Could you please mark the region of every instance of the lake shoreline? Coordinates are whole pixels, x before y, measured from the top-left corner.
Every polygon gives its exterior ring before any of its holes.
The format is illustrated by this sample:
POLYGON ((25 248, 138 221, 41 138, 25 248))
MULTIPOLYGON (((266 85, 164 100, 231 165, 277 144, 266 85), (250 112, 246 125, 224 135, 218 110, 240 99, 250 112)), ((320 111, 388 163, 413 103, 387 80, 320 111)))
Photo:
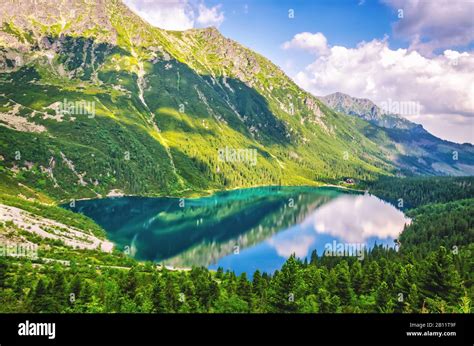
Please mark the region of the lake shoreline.
MULTIPOLYGON (((133 249, 133 257, 163 265, 169 269, 184 270, 197 266, 215 270, 219 267, 229 270, 251 273, 257 260, 262 260, 263 271, 272 272, 282 265, 282 259, 294 254, 301 258, 309 258, 312 250, 325 251, 325 244, 356 244, 372 247, 378 242, 390 246, 405 226, 405 216, 392 205, 376 197, 350 187, 330 185, 324 185, 320 187, 304 186, 239 189, 194 201, 185 211, 176 198, 115 198, 86 201, 77 205, 82 214, 90 218, 106 230, 107 236, 119 249, 128 247, 133 249), (240 254, 239 261, 234 258, 234 254, 240 254), (388 223, 390 228, 383 226, 388 223)), ((351 255, 347 249, 347 256, 351 255)))
POLYGON ((199 192, 197 192, 187 196, 183 195, 140 194, 124 194, 120 193, 108 194, 105 196, 100 195, 95 197, 87 197, 76 199, 62 200, 58 201, 58 205, 66 204, 72 201, 76 201, 97 200, 111 198, 134 197, 152 198, 189 199, 196 199, 206 197, 210 197, 219 193, 226 192, 230 192, 238 190, 271 187, 278 187, 285 188, 289 187, 300 188, 323 188, 328 187, 362 193, 367 191, 344 186, 331 184, 323 184, 321 185, 258 185, 247 187, 235 187, 226 189, 206 190, 199 192))

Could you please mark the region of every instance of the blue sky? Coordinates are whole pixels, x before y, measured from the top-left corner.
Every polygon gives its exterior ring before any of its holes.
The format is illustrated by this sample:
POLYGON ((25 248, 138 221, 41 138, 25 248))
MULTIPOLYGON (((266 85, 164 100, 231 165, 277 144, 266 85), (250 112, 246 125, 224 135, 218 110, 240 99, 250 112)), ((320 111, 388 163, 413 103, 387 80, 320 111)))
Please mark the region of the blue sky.
MULTIPOLYGON (((299 65, 311 63, 312 57, 303 53, 296 55, 281 49, 281 44, 300 32, 323 32, 331 44, 353 47, 362 41, 383 37, 391 34, 391 22, 396 20, 396 14, 388 7, 375 1, 368 2, 363 5, 358 5, 358 1, 307 1, 281 0, 277 1, 265 0, 243 1, 238 0, 223 4, 223 9, 226 14, 226 19, 220 27, 221 32, 226 36, 233 39, 262 54, 284 69, 291 71, 295 69, 287 69, 286 62, 290 59, 299 65), (289 19, 289 9, 294 9, 294 19, 289 19), (248 9, 245 14, 245 4, 248 9)), ((401 46, 403 42, 395 41, 390 42, 395 47, 401 46)), ((209 4, 217 4, 219 1, 214 1, 209 4)))
POLYGON ((216 26, 222 34, 263 55, 279 66, 301 87, 317 96, 325 95, 338 91, 357 97, 368 98, 380 105, 410 104, 415 111, 400 115, 420 124, 439 137, 457 142, 474 142, 474 0, 264 0, 122 0, 133 10, 153 25, 170 30, 184 30, 196 27, 216 26), (290 19, 290 11, 294 11, 294 17, 290 19))

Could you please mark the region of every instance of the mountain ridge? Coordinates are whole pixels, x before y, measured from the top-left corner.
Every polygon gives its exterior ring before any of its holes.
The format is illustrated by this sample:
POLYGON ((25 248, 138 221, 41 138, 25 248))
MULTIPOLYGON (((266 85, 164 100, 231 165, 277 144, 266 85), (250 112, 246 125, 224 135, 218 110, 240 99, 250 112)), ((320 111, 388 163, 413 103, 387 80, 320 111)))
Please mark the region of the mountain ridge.
MULTIPOLYGON (((357 98, 340 92, 337 92, 324 96, 317 97, 325 104, 336 111, 363 119, 379 127, 385 128, 390 140, 398 144, 404 146, 407 150, 411 149, 423 151, 435 160, 441 160, 436 149, 439 146, 449 148, 454 158, 459 154, 459 151, 465 151, 472 154, 474 146, 470 143, 457 143, 442 139, 430 133, 420 124, 415 123, 398 114, 390 113, 386 112, 372 101, 366 98, 357 98)), ((467 168, 466 175, 473 175, 473 169, 467 168)), ((385 144, 380 142, 382 146, 385 144)))
POLYGON ((366 98, 357 98, 340 92, 336 92, 325 96, 317 97, 328 106, 339 112, 359 117, 381 127, 406 129, 410 129, 416 126, 421 126, 410 121, 403 117, 396 114, 389 114, 385 112, 371 100, 366 98))
POLYGON ((337 182, 348 176, 361 180, 372 180, 381 175, 408 174, 463 174, 474 162, 474 154, 461 155, 460 163, 449 161, 450 147, 437 156, 428 155, 426 147, 419 146, 416 152, 407 152, 406 142, 393 139, 408 135, 395 129, 382 128, 362 119, 335 112, 316 97, 301 89, 275 65, 267 59, 219 33, 215 28, 193 29, 182 32, 164 30, 151 26, 118 0, 85 1, 81 0, 55 2, 49 0, 36 7, 23 3, 15 7, 3 5, 0 17, 0 91, 1 175, 5 190, 12 189, 11 184, 16 181, 31 189, 55 198, 94 198, 118 190, 126 194, 183 195, 205 191, 262 185, 314 185, 337 182), (224 148, 255 150, 259 163, 254 167, 249 162, 220 160, 217 153, 224 148), (94 105, 94 115, 58 112, 68 101, 94 105))

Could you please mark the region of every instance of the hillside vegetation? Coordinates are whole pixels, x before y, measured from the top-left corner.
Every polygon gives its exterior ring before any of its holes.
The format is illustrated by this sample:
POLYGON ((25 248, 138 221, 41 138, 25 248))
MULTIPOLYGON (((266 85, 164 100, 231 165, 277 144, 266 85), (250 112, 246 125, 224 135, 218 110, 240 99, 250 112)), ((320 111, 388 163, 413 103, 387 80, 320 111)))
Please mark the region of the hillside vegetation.
POLYGON ((38 246, 37 257, 0 255, 0 312, 459 312, 472 311, 473 193, 472 178, 423 178, 397 179, 392 176, 431 175, 465 175, 474 173, 474 150, 472 145, 456 145, 436 138, 418 127, 395 116, 375 121, 363 114, 372 105, 364 100, 356 113, 345 106, 337 112, 303 90, 266 58, 221 35, 215 28, 196 29, 180 32, 161 30, 141 20, 119 0, 41 1, 0 2, 0 211, 0 238, 4 252, 8 243, 38 246), (244 274, 195 268, 190 271, 171 271, 137 261, 111 248, 103 230, 88 218, 57 207, 63 202, 121 194, 157 196, 195 196, 226 189, 265 185, 305 185, 338 184, 345 178, 353 178, 357 185, 397 204, 400 198, 414 222, 400 236, 401 251, 376 247, 362 261, 352 258, 321 258, 315 254, 306 261, 291 257, 277 273, 255 273, 252 281, 244 274), (241 157, 223 155, 235 151, 246 153, 241 157))
MULTIPOLYGON (((161 30, 143 21, 118 0, 84 1, 64 1, 22 2, 17 5, 0 4, 0 189, 17 190, 20 183, 46 198, 57 200, 98 197, 118 190, 125 194, 190 196, 223 189, 264 185, 315 185, 340 182, 345 176, 360 180, 373 180, 382 175, 413 174, 405 162, 417 162, 415 172, 440 174, 432 158, 420 161, 418 156, 408 156, 398 151, 386 129, 361 119, 334 112, 319 100, 301 89, 276 66, 262 56, 223 36, 215 28, 197 29, 179 32, 161 30), (255 152, 255 160, 220 159, 218 152, 231 149, 255 152)), ((468 150, 458 161, 449 160, 450 148, 439 163, 455 175, 470 165, 474 157, 468 150)))
POLYGON ((309 259, 301 260, 291 256, 279 271, 272 273, 255 272, 251 281, 245 273, 237 277, 233 272, 211 271, 204 268, 194 268, 189 271, 171 271, 155 267, 150 263, 140 263, 117 254, 114 267, 110 258, 83 251, 79 257, 69 254, 73 260, 68 266, 50 262, 33 265, 30 259, 0 258, 0 304, 2 312, 134 312, 160 313, 167 312, 198 312, 225 313, 248 312, 306 313, 313 312, 371 312, 386 313, 391 312, 472 313, 473 290, 474 198, 435 204, 427 204, 408 211, 414 221, 401 233, 399 250, 376 246, 360 260, 356 257, 320 257, 315 251, 309 259))

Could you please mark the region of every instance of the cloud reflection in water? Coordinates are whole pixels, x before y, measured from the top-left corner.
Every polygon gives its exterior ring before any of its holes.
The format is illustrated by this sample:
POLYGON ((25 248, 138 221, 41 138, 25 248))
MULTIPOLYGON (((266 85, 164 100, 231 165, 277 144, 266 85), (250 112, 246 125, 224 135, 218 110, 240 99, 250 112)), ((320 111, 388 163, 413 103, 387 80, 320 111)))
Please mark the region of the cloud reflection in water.
POLYGON ((363 195, 343 195, 331 201, 314 211, 302 224, 303 228, 312 227, 319 234, 326 234, 340 239, 340 241, 352 243, 360 243, 365 242, 368 238, 375 237, 382 239, 391 238, 397 238, 405 225, 411 222, 403 213, 392 205, 372 195, 367 194, 363 195))

